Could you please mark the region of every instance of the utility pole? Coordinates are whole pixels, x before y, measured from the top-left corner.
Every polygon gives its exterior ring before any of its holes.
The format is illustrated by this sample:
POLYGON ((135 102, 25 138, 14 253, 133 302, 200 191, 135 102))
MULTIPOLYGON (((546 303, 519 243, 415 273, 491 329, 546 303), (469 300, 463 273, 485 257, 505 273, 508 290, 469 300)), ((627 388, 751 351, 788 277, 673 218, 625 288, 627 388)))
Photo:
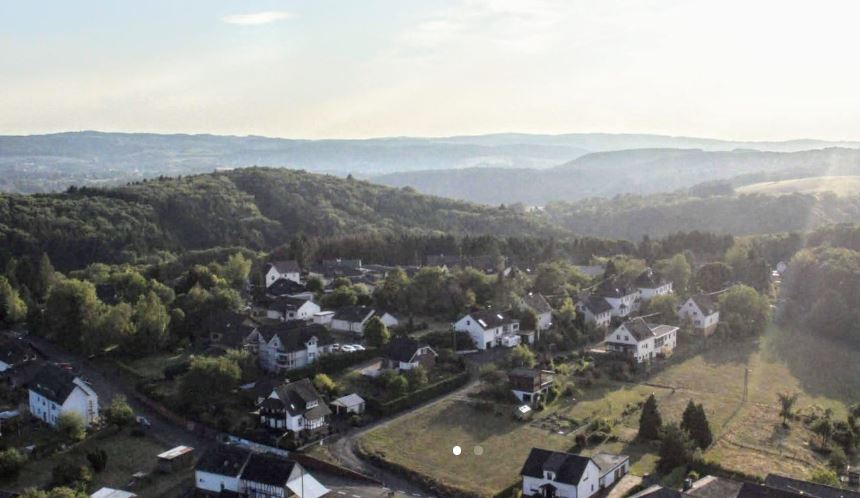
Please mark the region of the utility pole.
POLYGON ((746 402, 747 401, 748 393, 748 383, 750 370, 749 368, 745 368, 744 373, 744 380, 743 397, 743 401, 746 402))

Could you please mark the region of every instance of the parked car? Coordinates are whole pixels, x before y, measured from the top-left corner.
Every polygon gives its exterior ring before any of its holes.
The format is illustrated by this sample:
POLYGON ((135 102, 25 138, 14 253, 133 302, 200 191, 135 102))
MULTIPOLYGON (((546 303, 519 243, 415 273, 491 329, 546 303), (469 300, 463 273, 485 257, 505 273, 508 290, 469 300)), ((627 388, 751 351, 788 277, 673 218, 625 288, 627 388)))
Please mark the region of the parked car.
POLYGON ((358 344, 352 344, 354 345, 350 345, 357 351, 364 351, 367 349, 363 346, 358 344))
POLYGON ((141 416, 137 416, 136 421, 139 426, 144 429, 149 429, 151 426, 151 424, 146 417, 141 416))
POLYGON ((332 346, 332 351, 340 351, 341 349, 341 345, 338 343, 334 343, 332 346))
POLYGON ((343 345, 342 347, 341 345, 340 351, 345 352, 353 352, 357 351, 353 346, 349 345, 343 345))

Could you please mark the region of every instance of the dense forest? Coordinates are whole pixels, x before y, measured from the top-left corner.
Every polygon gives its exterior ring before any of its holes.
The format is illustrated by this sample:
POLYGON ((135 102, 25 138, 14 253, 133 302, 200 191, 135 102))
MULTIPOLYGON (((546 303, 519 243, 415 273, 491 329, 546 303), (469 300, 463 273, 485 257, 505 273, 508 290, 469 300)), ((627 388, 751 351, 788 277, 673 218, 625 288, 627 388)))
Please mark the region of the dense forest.
POLYGON ((860 220, 860 196, 838 196, 830 194, 804 194, 798 193, 775 196, 762 194, 738 195, 718 195, 701 197, 679 193, 647 195, 633 195, 616 196, 610 199, 590 199, 574 203, 550 203, 544 210, 554 223, 577 234, 611 238, 637 240, 646 235, 657 237, 680 231, 698 230, 737 235, 759 234, 808 230, 830 224, 860 220))
POLYGON ((409 189, 393 189, 355 180, 282 169, 251 168, 188 177, 164 178, 139 182, 116 188, 70 188, 65 193, 23 196, 14 194, 0 195, 0 263, 14 256, 48 254, 55 266, 62 270, 78 268, 95 261, 126 262, 165 251, 176 253, 220 247, 236 246, 259 250, 275 247, 300 234, 319 237, 364 234, 429 234, 562 237, 565 232, 551 228, 539 213, 526 213, 512 209, 487 207, 418 194, 409 189))

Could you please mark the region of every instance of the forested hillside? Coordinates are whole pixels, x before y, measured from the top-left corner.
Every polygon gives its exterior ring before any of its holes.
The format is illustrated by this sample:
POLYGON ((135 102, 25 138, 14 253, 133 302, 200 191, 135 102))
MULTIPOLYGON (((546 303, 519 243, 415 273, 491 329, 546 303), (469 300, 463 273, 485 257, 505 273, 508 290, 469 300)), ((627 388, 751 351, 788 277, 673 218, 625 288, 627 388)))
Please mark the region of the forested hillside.
POLYGON ((176 252, 217 247, 238 246, 254 249, 267 249, 286 242, 295 235, 330 236, 363 233, 393 233, 471 235, 554 235, 562 232, 551 228, 539 215, 477 205, 422 195, 408 189, 393 189, 355 180, 282 169, 253 168, 195 176, 152 180, 115 188, 73 188, 65 193, 27 196, 11 194, 0 195, 0 261, 12 256, 47 253, 59 269, 77 268, 94 261, 114 262, 125 261, 161 250, 176 252))
POLYGON ((727 195, 700 197, 679 193, 648 195, 627 195, 604 199, 590 199, 573 203, 549 203, 544 211, 554 223, 577 234, 622 239, 637 240, 645 236, 657 237, 680 231, 700 230, 717 233, 739 235, 808 230, 828 224, 860 220, 860 196, 837 196, 832 194, 742 195, 727 195))

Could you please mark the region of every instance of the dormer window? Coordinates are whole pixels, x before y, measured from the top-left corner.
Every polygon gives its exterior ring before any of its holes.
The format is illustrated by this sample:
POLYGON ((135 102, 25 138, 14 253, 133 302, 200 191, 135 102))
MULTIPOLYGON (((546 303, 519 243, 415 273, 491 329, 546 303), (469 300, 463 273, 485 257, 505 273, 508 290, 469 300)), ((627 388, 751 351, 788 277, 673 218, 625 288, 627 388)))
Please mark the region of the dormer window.
POLYGON ((318 406, 318 401, 314 400, 315 401, 311 401, 307 402, 306 407, 308 409, 314 408, 318 406))
POLYGON ((556 477, 555 473, 551 471, 545 471, 544 474, 544 478, 547 480, 554 481, 556 477))

